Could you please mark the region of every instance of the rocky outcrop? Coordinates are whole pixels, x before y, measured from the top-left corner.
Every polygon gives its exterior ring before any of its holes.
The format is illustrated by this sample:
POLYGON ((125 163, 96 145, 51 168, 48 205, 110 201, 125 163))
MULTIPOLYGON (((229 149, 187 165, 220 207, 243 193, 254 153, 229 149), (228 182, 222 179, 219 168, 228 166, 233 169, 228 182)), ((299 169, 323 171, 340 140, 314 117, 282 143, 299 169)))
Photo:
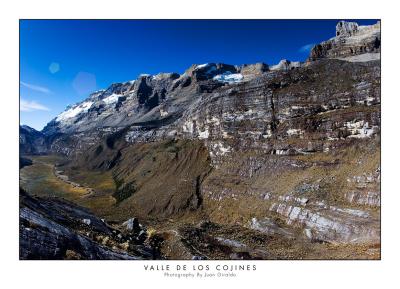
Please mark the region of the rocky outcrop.
POLYGON ((371 173, 365 173, 361 175, 354 176, 347 178, 347 183, 348 181, 350 187, 349 191, 345 193, 345 197, 348 202, 352 204, 364 205, 366 206, 379 207, 381 203, 380 190, 380 167, 371 173))
POLYGON ((93 215, 85 209, 68 202, 56 199, 33 198, 21 190, 20 197, 20 259, 123 259, 127 260, 148 259, 154 258, 154 254, 153 249, 143 244, 145 238, 140 237, 143 233, 131 230, 129 234, 125 234, 107 225, 104 221, 93 215))
POLYGON ((299 201, 295 204, 291 205, 288 198, 282 198, 280 203, 273 203, 270 210, 284 216, 288 225, 294 225, 304 228, 304 234, 310 239, 328 242, 355 243, 380 243, 380 236, 379 219, 371 217, 366 211, 328 206, 323 203, 309 204, 299 201))
POLYGON ((247 64, 243 65, 238 68, 238 72, 239 72, 243 75, 245 79, 251 79, 259 76, 269 71, 269 67, 267 64, 263 63, 258 63, 254 64, 247 64))
POLYGON ((357 23, 353 22, 340 21, 336 27, 336 36, 329 40, 316 45, 311 51, 309 59, 312 61, 323 58, 332 58, 345 59, 350 57, 354 62, 354 56, 365 54, 363 58, 359 57, 358 61, 367 61, 373 59, 379 59, 381 42, 380 21, 374 25, 366 26, 359 26, 357 23))
POLYGON ((354 204, 364 205, 373 206, 377 206, 379 207, 381 203, 380 191, 353 191, 345 194, 346 199, 351 203, 354 204))
POLYGON ((340 21, 336 26, 336 36, 345 37, 355 36, 357 34, 359 26, 356 22, 352 22, 340 21))
POLYGON ((293 69, 301 67, 303 65, 299 62, 294 62, 284 59, 277 64, 270 67, 270 70, 273 71, 279 70, 283 71, 287 71, 293 69))

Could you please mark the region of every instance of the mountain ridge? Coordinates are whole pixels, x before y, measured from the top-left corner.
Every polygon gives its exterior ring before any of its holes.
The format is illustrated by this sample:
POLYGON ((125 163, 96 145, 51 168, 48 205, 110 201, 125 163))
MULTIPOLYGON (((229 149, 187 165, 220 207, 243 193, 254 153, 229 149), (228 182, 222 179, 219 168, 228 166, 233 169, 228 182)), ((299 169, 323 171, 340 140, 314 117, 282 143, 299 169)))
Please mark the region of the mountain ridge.
MULTIPOLYGON (((51 121, 43 128, 42 132, 48 135, 57 132, 71 131, 64 127, 63 122, 74 121, 79 121, 79 117, 94 110, 100 115, 102 111, 112 108, 113 113, 119 113, 120 106, 138 106, 132 108, 134 112, 123 111, 128 119, 132 113, 143 114, 143 108, 148 108, 147 112, 159 104, 165 99, 166 90, 170 85, 172 90, 180 85, 187 86, 191 80, 200 81, 211 80, 213 88, 223 84, 232 84, 250 80, 255 77, 264 73, 271 73, 275 71, 283 71, 308 66, 313 61, 324 58, 336 58, 344 60, 363 54, 371 54, 369 50, 362 50, 362 47, 379 46, 373 51, 377 55, 380 50, 380 23, 368 26, 360 26, 356 23, 341 21, 336 27, 336 36, 329 40, 316 45, 312 48, 308 59, 304 62, 294 62, 284 59, 275 65, 269 66, 265 63, 247 64, 237 66, 220 63, 208 63, 197 65, 193 65, 180 75, 176 73, 159 73, 155 75, 142 74, 135 80, 119 83, 113 83, 108 88, 91 93, 89 97, 71 106, 51 121), (354 38, 362 34, 361 44, 354 40, 354 38), (151 95, 147 95, 151 86, 157 86, 151 95), (134 97, 138 98, 138 104, 128 100, 134 97), (346 38, 349 43, 342 43, 346 38)), ((117 126, 119 122, 121 127, 131 123, 124 121, 122 116, 113 122, 104 121, 104 126, 117 126)), ((370 59, 360 59, 365 62, 370 59)))

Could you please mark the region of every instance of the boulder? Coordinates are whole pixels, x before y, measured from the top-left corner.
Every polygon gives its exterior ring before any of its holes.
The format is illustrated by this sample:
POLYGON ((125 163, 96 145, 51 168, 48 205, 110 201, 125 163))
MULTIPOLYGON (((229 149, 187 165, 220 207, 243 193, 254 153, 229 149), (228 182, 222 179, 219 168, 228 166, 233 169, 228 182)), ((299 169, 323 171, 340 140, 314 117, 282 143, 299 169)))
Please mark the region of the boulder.
POLYGON ((137 218, 131 218, 129 219, 123 223, 123 225, 127 231, 134 232, 140 232, 141 228, 137 218))

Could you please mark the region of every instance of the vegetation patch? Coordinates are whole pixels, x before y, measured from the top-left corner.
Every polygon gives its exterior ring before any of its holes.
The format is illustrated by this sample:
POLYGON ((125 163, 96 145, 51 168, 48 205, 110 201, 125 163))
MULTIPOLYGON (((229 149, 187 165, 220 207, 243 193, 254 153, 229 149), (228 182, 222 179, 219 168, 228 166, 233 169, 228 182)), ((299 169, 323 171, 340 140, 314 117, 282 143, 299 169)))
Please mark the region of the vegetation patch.
POLYGON ((117 205, 124 200, 132 196, 136 191, 136 186, 134 181, 124 184, 124 182, 120 180, 116 180, 115 178, 115 181, 117 189, 115 192, 112 196, 116 199, 117 205))

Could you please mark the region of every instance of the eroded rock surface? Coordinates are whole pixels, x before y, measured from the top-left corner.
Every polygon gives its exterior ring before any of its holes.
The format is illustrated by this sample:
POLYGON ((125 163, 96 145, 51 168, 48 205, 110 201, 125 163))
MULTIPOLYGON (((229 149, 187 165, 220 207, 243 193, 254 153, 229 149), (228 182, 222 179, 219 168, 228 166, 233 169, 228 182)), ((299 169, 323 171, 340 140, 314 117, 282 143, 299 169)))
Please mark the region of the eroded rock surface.
POLYGON ((124 259, 129 260, 146 259, 150 259, 154 258, 154 254, 153 249, 143 244, 144 240, 133 239, 133 236, 139 232, 129 235, 123 234, 117 230, 107 225, 106 223, 90 213, 85 209, 71 203, 55 199, 44 199, 31 197, 21 190, 20 199, 20 259, 124 259))
POLYGON ((323 58, 342 58, 353 57, 357 55, 366 55, 369 57, 359 58, 362 61, 374 57, 375 54, 379 55, 380 53, 381 40, 380 29, 380 22, 374 25, 366 26, 359 26, 357 23, 353 22, 340 21, 336 27, 336 36, 329 40, 315 46, 312 50, 310 56, 311 61, 323 58))

